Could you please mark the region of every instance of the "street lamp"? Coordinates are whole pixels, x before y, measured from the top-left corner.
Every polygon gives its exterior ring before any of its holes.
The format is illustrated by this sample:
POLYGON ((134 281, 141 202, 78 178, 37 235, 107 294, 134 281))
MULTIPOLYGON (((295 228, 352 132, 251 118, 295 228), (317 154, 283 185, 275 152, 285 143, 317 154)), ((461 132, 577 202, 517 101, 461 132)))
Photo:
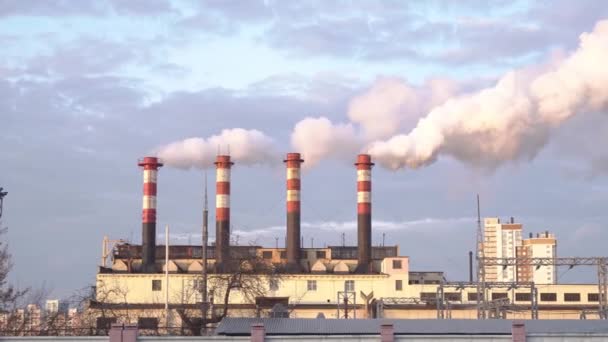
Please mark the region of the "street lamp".
POLYGON ((9 193, 5 191, 4 192, 2 187, 0 187, 0 218, 2 217, 3 207, 3 201, 4 197, 9 193))

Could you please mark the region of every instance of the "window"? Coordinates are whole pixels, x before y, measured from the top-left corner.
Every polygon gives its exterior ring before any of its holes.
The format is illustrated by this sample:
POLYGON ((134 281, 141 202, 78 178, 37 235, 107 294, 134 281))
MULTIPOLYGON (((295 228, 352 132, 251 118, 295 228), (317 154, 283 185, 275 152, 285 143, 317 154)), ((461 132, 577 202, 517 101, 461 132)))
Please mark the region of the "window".
POLYGON ((153 317, 138 317, 138 320, 137 325, 138 329, 150 329, 157 330, 158 328, 158 319, 153 317))
POLYGON ((310 291, 316 291, 317 289, 317 281, 315 280, 308 280, 307 283, 307 290, 310 291))
POLYGON ((269 281, 269 290, 272 291, 277 291, 279 287, 278 280, 273 278, 270 278, 269 281))
POLYGON ((111 328, 111 324, 118 322, 116 317, 97 317, 96 322, 96 328, 99 329, 104 329, 108 330, 111 328))
POLYGON ((346 280, 344 285, 345 291, 355 291, 355 285, 354 280, 346 280))
POLYGON ((468 301, 477 301, 477 293, 473 293, 469 292, 471 293, 467 293, 467 297, 468 301))
POLYGON ((162 284, 161 280, 152 280, 152 291, 161 291, 162 289, 162 284))
POLYGON ((599 301, 599 297, 598 293, 588 293, 587 298, 588 301, 591 302, 597 302, 599 301))
POLYGON ((280 257, 281 259, 285 259, 287 258, 286 255, 286 251, 281 251, 280 253, 280 257))
POLYGON ((395 283, 395 290, 398 291, 402 291, 403 287, 403 281, 401 280, 396 280, 395 283))
POLYGON ((462 299, 461 293, 457 292, 445 292, 444 295, 445 300, 448 301, 461 301, 462 299))
POLYGON ((301 250, 300 253, 300 258, 303 259, 308 259, 308 255, 306 250, 301 250))
POLYGON ((435 292, 421 292, 420 295, 420 299, 423 301, 436 301, 437 295, 435 292))
POLYGON ((325 259, 326 257, 326 252, 324 251, 316 251, 316 258, 319 259, 325 259))
POLYGON ((516 293, 515 296, 515 300, 518 301, 531 301, 531 294, 529 293, 516 293))
POLYGON ((543 301, 557 301, 557 297, 556 293, 541 293, 540 296, 540 300, 543 301))
POLYGON ((402 260, 394 260, 392 261, 393 269, 402 269, 402 260))
POLYGON ((263 251, 262 254, 262 258, 265 259, 272 259, 273 254, 272 251, 263 251))
POLYGON ((421 282, 418 280, 409 280, 409 284, 418 284, 421 282))
POLYGON ((580 293, 564 293, 564 301, 569 302, 579 302, 581 299, 580 293))
POLYGON ((508 298, 508 294, 506 293, 492 293, 492 297, 491 295, 492 300, 507 298, 508 298))

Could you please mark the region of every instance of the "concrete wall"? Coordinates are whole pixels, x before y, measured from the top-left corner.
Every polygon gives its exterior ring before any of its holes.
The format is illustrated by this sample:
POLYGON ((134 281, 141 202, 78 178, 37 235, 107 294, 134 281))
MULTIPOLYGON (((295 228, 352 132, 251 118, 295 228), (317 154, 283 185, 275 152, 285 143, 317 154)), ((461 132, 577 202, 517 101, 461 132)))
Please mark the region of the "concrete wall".
MULTIPOLYGON (((402 336, 396 335, 394 341, 422 342, 439 341, 448 342, 452 341, 457 342, 474 341, 495 342, 512 341, 512 337, 508 335, 434 335, 426 336, 422 335, 412 336, 402 336)), ((346 341, 376 342, 381 340, 378 335, 373 336, 361 336, 345 335, 343 336, 267 336, 264 341, 331 341, 335 342, 346 341)), ((584 342, 608 341, 608 335, 604 334, 573 334, 563 335, 541 334, 543 335, 532 335, 528 336, 526 342, 565 342, 569 341, 584 342)), ((50 337, 0 337, 0 341, 13 342, 48 342, 52 341, 63 342, 105 342, 110 341, 108 337, 50 337)), ((139 337, 137 341, 150 342, 159 342, 163 341, 182 342, 221 341, 250 341, 250 336, 237 336, 233 337, 223 336, 193 337, 175 337, 139 337)))

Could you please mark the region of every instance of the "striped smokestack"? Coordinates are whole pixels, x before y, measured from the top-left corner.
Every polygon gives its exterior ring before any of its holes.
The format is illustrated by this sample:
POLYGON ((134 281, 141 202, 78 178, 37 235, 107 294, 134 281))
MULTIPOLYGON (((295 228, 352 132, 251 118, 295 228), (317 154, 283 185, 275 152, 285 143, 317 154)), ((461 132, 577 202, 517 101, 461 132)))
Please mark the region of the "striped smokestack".
POLYGON ((216 268, 218 272, 224 272, 228 270, 228 265, 230 257, 230 181, 230 170, 233 163, 230 159, 230 155, 218 155, 215 162, 216 168, 216 244, 215 248, 216 268))
POLYGON ((371 181, 371 169, 374 164, 371 161, 371 156, 367 154, 359 154, 357 160, 355 164, 357 168, 357 199, 358 233, 358 265, 356 271, 358 273, 369 273, 372 271, 371 266, 371 181))
POLYGON ((146 157, 138 161, 138 165, 143 168, 143 199, 142 222, 142 272, 147 273, 156 273, 155 257, 156 241, 155 243, 156 233, 156 213, 157 175, 158 169, 163 166, 159 159, 155 157, 146 157))
POLYGON ((287 190, 286 200, 287 208, 287 236, 286 247, 287 267, 289 271, 295 272, 300 271, 300 219, 300 188, 301 190, 300 173, 301 163, 304 162, 299 153, 288 153, 284 161, 286 164, 286 176, 287 180, 286 184, 287 190))

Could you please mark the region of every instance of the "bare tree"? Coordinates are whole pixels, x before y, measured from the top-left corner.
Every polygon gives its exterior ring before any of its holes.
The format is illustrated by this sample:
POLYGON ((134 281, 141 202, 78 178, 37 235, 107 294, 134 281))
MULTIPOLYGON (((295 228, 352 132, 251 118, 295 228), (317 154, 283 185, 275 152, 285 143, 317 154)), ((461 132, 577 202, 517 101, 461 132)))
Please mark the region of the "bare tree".
POLYGON ((278 287, 280 280, 280 274, 275 266, 269 262, 257 256, 233 260, 229 269, 232 271, 224 274, 217 273, 213 274, 209 277, 209 287, 214 296, 222 299, 222 307, 220 313, 215 315, 215 320, 218 321, 229 315, 230 305, 230 296, 236 292, 241 296, 243 303, 255 304, 257 298, 267 296, 268 292, 278 287))

